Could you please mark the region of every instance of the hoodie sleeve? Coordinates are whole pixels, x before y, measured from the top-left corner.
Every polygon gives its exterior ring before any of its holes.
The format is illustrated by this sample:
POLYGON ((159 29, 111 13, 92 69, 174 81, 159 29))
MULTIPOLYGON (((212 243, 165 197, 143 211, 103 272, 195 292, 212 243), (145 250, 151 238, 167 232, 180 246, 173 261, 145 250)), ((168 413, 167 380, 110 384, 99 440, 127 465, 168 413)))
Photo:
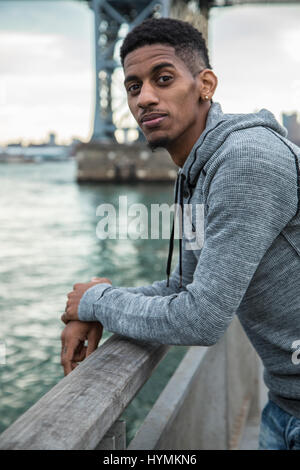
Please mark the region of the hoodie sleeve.
POLYGON ((113 287, 109 284, 104 283, 98 284, 87 290, 83 296, 80 302, 78 311, 79 319, 83 321, 90 321, 94 317, 93 308, 94 303, 99 300, 107 289, 112 288, 118 289, 121 292, 126 292, 136 294, 142 294, 149 297, 158 296, 166 296, 186 290, 186 286, 192 282, 194 271, 197 263, 197 259, 191 250, 189 250, 184 252, 183 262, 186 266, 182 279, 182 287, 180 287, 179 262, 171 274, 169 281, 169 286, 167 287, 167 280, 156 281, 152 284, 147 286, 131 287, 113 287))
MULTIPOLYGON (((89 310, 80 309, 80 320, 100 321, 107 330, 136 339, 165 344, 198 345, 213 345, 225 331, 237 310, 256 270, 264 255, 278 235, 297 211, 297 180, 294 166, 285 164, 276 164, 279 160, 262 148, 252 152, 247 149, 240 148, 233 153, 228 153, 224 159, 211 167, 206 177, 209 182, 204 189, 207 206, 205 241, 195 269, 193 279, 182 292, 175 292, 169 295, 146 296, 142 292, 134 293, 111 287, 104 290, 101 297, 90 306, 89 310)), ((183 273, 187 267, 183 263, 183 273)))

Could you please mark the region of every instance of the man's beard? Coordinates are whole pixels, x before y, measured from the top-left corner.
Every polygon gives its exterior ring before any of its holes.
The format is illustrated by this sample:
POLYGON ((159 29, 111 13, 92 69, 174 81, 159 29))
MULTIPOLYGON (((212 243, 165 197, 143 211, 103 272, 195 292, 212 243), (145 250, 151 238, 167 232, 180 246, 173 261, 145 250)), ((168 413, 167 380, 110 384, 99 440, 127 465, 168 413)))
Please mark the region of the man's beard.
POLYGON ((170 139, 167 137, 162 137, 152 141, 147 141, 148 146, 151 150, 153 152, 158 148, 167 148, 170 142, 170 139))

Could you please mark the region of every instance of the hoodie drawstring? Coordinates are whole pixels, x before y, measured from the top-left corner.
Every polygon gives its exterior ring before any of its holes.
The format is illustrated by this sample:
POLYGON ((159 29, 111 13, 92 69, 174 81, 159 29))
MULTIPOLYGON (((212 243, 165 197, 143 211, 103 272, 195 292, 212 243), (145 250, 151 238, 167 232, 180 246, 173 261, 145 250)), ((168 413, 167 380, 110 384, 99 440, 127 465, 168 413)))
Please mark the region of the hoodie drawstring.
POLYGON ((180 216, 179 235, 179 263, 180 287, 182 287, 182 235, 183 229, 182 231, 183 221, 183 188, 185 177, 185 175, 181 173, 178 173, 176 181, 175 192, 175 212, 174 212, 172 228, 169 245, 169 250, 166 274, 167 272, 167 287, 169 287, 169 280, 171 268, 172 258, 174 243, 174 232, 175 220, 177 213, 177 206, 176 206, 178 198, 178 188, 179 190, 179 201, 180 211, 179 218, 180 216))

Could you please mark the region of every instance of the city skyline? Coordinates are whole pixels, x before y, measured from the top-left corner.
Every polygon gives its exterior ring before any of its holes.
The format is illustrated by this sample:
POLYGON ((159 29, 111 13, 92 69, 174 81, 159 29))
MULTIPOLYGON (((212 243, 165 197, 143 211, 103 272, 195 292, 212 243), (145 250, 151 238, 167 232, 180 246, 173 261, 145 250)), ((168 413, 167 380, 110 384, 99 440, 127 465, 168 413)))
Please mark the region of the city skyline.
MULTIPOLYGON (((35 1, 17 2, 0 1, 0 145, 20 141, 26 145, 30 142, 40 143, 46 140, 49 133, 55 132, 58 143, 69 143, 74 137, 87 142, 92 132, 94 105, 94 59, 93 12, 83 4, 72 1, 60 2, 35 1)), ((281 123, 281 113, 291 113, 300 111, 300 58, 298 52, 300 33, 297 20, 300 16, 300 5, 244 6, 212 9, 210 14, 209 49, 212 66, 220 81, 214 99, 220 102, 224 112, 251 112, 267 107, 281 123)))

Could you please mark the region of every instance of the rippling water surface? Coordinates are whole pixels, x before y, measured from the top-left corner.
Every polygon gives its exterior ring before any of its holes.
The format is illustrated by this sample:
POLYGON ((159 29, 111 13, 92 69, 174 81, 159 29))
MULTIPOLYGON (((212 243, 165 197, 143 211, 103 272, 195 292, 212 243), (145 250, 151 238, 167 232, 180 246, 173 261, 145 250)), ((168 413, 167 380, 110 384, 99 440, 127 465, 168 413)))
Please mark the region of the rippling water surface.
MULTIPOLYGON (((131 240, 99 240, 96 235, 96 226, 100 219, 96 214, 96 207, 102 203, 111 203, 118 207, 119 196, 124 195, 128 196, 128 203, 142 203, 149 207, 151 203, 173 203, 173 185, 115 185, 111 184, 79 185, 75 182, 76 164, 72 161, 59 163, 51 162, 36 164, 4 164, 0 165, 0 332, 0 340, 6 345, 6 364, 0 365, 0 433, 60 380, 63 376, 60 360, 60 335, 63 327, 60 316, 65 306, 66 296, 75 282, 87 282, 93 275, 109 277, 114 284, 126 286, 142 285, 164 278, 168 246, 168 240, 131 240)), ((152 377, 128 408, 125 414, 128 430, 128 440, 132 437, 186 350, 184 347, 174 347, 160 365, 152 377)), ((104 340, 110 334, 104 333, 104 340)))

